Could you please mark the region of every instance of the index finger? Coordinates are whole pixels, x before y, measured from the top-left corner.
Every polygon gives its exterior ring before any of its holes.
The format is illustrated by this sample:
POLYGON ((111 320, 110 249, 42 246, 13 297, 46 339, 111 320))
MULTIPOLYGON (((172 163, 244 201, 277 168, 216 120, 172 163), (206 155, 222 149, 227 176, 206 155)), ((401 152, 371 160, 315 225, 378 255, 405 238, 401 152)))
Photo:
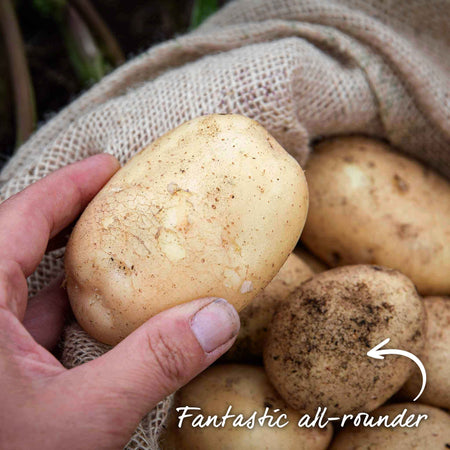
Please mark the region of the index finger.
POLYGON ((65 167, 36 182, 17 194, 0 204, 0 255, 2 259, 16 261, 20 266, 25 276, 29 276, 35 269, 43 257, 49 239, 54 236, 72 222, 101 188, 120 167, 119 162, 113 156, 106 154, 99 154, 65 167))

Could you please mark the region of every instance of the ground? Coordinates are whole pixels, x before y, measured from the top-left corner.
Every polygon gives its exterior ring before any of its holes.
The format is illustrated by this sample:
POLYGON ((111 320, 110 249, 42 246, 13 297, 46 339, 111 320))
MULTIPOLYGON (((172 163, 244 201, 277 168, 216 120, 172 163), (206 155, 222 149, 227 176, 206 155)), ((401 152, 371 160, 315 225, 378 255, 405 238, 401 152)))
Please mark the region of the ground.
MULTIPOLYGON (((35 92, 38 124, 41 124, 76 97, 85 87, 78 79, 70 63, 58 25, 52 20, 41 16, 28 0, 15 1, 21 31, 25 42, 27 57, 35 92)), ((90 0, 114 34, 128 60, 154 44, 170 39, 175 35, 185 33, 189 29, 192 9, 194 0, 145 0, 90 0)), ((14 151, 15 130, 11 88, 2 40, 0 41, 0 168, 14 151)), ((226 0, 221 0, 218 5, 224 4, 226 0)))

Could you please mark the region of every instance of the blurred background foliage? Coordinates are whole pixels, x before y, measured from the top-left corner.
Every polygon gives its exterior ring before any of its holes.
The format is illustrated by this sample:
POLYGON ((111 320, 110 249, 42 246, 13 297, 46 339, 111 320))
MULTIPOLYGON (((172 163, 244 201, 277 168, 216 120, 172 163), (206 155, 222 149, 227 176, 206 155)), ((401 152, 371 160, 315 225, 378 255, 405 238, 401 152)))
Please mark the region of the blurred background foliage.
POLYGON ((103 76, 129 59, 152 46, 195 28, 219 8, 225 4, 228 0, 0 0, 0 24, 1 30, 0 55, 0 168, 18 146, 33 132, 37 125, 45 121, 103 76))

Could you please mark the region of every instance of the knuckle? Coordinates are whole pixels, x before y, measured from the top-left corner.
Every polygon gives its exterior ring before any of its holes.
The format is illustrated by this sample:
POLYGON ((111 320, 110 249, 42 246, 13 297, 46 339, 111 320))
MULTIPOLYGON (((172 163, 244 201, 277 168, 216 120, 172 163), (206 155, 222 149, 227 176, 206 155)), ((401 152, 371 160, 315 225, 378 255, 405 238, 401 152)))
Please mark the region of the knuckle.
MULTIPOLYGON (((148 345, 152 358, 152 363, 157 365, 157 369, 160 379, 159 381, 163 384, 170 390, 177 386, 182 381, 188 378, 190 373, 190 360, 186 354, 173 339, 159 331, 156 335, 148 336, 148 345)), ((153 371, 156 368, 152 367, 153 371)))
POLYGON ((22 275, 19 265, 15 261, 11 260, 0 260, 0 283, 9 283, 13 280, 15 280, 17 276, 22 275))

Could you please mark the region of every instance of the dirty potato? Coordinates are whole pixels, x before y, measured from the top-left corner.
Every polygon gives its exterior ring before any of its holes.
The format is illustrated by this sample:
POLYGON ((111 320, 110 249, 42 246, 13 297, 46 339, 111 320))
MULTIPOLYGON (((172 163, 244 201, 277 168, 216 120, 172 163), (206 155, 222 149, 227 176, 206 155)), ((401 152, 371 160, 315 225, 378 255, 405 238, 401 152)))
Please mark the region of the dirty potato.
POLYGON ((198 298, 213 296, 225 298, 239 310, 243 309, 276 274, 296 244, 304 224, 308 206, 308 192, 302 169, 262 126, 254 121, 240 115, 210 115, 194 119, 169 132, 139 153, 117 172, 87 207, 74 229, 67 247, 65 261, 67 289, 74 314, 82 327, 98 340, 110 344, 117 343, 150 317, 172 306, 198 298))
POLYGON ((390 147, 376 140, 359 137, 329 139, 316 146, 306 166, 306 175, 310 192, 310 208, 302 240, 311 251, 331 266, 354 264, 379 264, 399 270, 412 280, 422 295, 450 295, 450 183, 415 161, 392 151, 390 147))
POLYGON ((411 281, 398 271, 377 266, 357 265, 332 269, 321 273, 306 281, 285 302, 276 313, 270 326, 264 350, 264 362, 269 379, 287 403, 293 408, 314 415, 319 406, 328 408, 328 415, 338 415, 363 411, 368 412, 378 407, 401 388, 412 372, 414 364, 408 357, 388 355, 383 359, 370 358, 366 353, 387 338, 391 339, 386 348, 402 349, 417 354, 423 348, 425 328, 425 315, 423 303, 411 281))

